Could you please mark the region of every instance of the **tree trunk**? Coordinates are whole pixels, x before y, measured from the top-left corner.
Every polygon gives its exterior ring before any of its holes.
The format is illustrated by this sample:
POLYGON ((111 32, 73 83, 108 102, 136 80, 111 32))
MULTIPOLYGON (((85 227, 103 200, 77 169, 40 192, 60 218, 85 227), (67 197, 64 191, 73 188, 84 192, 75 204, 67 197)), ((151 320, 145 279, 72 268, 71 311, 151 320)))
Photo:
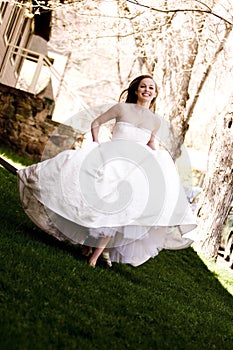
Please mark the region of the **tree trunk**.
POLYGON ((174 34, 172 30, 172 20, 168 25, 167 34, 164 38, 164 61, 162 70, 163 72, 163 86, 165 86, 165 94, 166 104, 165 111, 168 110, 166 117, 170 123, 170 137, 166 145, 174 160, 180 156, 181 152, 181 146, 183 145, 185 136, 188 129, 190 116, 186 116, 187 103, 189 99, 189 89, 192 76, 192 71, 198 54, 199 44, 199 39, 195 32, 197 32, 201 35, 205 22, 206 16, 202 14, 196 14, 191 20, 188 16, 183 24, 183 28, 176 34, 183 38, 182 45, 180 41, 174 41, 174 34), (190 31, 190 26, 195 26, 196 31, 191 32, 190 31), (186 33, 187 31, 187 35, 181 33, 182 31, 186 33))
POLYGON ((226 109, 217 119, 217 124, 213 133, 211 140, 207 170, 203 186, 203 191, 199 203, 198 217, 199 237, 196 246, 207 258, 217 258, 218 249, 221 242, 222 233, 231 205, 233 198, 233 128, 232 124, 233 118, 233 97, 231 102, 226 109))

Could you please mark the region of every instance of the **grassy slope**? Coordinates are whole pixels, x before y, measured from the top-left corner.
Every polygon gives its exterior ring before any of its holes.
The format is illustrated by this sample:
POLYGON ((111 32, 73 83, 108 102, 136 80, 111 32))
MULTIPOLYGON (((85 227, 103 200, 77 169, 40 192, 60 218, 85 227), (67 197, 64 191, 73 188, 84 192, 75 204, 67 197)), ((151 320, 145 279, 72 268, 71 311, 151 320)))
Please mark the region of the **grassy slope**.
POLYGON ((223 287, 198 256, 191 248, 180 251, 164 251, 156 258, 137 268, 115 263, 112 269, 102 268, 91 269, 80 255, 80 247, 56 241, 35 227, 23 213, 18 198, 16 178, 0 167, 0 215, 1 219, 0 238, 0 346, 1 350, 54 349, 120 349, 213 349, 232 349, 233 339, 233 298, 223 287))

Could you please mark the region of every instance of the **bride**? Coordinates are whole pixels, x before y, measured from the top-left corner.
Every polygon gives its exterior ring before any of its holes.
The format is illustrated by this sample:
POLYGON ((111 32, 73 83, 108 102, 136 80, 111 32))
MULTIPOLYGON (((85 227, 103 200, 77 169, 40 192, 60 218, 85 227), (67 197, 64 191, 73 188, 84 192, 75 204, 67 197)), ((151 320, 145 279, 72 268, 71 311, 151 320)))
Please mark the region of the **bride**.
POLYGON ((122 92, 121 97, 126 96, 125 102, 118 103, 94 120, 91 124, 93 143, 78 150, 69 150, 62 152, 55 157, 37 164, 27 167, 18 171, 19 186, 21 202, 27 215, 42 229, 59 239, 66 239, 74 243, 83 244, 82 253, 89 257, 89 264, 94 267, 103 251, 107 248, 110 254, 111 261, 125 263, 137 266, 156 256, 163 249, 181 249, 190 246, 192 242, 187 233, 196 227, 196 221, 186 197, 173 161, 166 150, 155 150, 155 138, 161 123, 161 117, 150 110, 154 105, 158 92, 157 85, 150 75, 142 75, 133 80, 127 89, 122 92), (98 136, 101 125, 111 120, 115 120, 112 141, 99 143, 98 136))

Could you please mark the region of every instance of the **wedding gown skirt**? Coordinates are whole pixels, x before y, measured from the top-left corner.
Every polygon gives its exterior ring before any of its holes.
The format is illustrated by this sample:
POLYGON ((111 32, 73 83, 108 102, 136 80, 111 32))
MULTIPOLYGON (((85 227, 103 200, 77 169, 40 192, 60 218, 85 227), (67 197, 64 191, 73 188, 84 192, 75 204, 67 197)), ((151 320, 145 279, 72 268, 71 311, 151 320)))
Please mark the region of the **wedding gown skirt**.
POLYGON ((24 210, 34 223, 48 233, 59 239, 92 246, 98 246, 98 238, 111 236, 108 246, 112 261, 126 263, 137 266, 157 255, 161 249, 179 249, 189 247, 193 242, 188 233, 196 227, 196 221, 183 189, 175 166, 168 152, 163 150, 152 151, 147 145, 151 135, 148 130, 136 127, 126 122, 117 122, 114 128, 112 140, 101 144, 94 142, 78 150, 69 150, 62 152, 55 157, 25 168, 18 171, 18 177, 20 197, 24 210))

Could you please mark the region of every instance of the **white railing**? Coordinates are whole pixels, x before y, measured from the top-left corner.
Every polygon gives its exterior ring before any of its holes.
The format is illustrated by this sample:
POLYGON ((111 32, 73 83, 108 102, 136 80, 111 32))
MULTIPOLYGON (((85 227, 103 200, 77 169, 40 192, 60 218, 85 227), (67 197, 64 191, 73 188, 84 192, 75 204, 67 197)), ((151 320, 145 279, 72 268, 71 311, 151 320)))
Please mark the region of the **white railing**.
MULTIPOLYGON (((28 88, 28 92, 35 94, 36 92, 36 87, 43 67, 48 67, 52 75, 61 83, 62 81, 62 77, 60 73, 55 69, 50 61, 45 55, 19 46, 9 44, 9 54, 8 58, 11 62, 12 61, 14 56, 19 57, 22 59, 21 65, 25 59, 33 62, 36 64, 36 68, 33 75, 31 79, 31 83, 28 88)), ((14 59, 15 62, 19 60, 14 59)))

